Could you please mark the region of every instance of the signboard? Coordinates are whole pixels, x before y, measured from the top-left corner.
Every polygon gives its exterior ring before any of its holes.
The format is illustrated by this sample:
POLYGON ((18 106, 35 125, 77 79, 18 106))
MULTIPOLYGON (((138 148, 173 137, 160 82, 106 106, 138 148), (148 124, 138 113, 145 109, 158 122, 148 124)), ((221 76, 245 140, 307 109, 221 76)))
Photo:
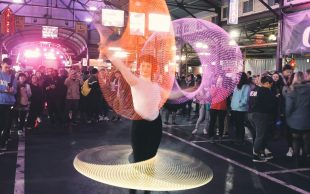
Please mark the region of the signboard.
POLYGON ((290 6, 291 5, 304 3, 309 2, 310 4, 309 0, 284 0, 284 6, 290 6))
POLYGON ((15 29, 18 30, 23 30, 25 25, 25 17, 23 16, 15 16, 15 29))
POLYGON ((86 39, 88 35, 88 28, 86 23, 82 22, 76 22, 75 27, 75 32, 80 35, 84 37, 86 39))
POLYGON ((130 12, 130 34, 133 35, 137 35, 144 36, 145 32, 145 14, 143 13, 130 12))
POLYGON ((283 22, 283 36, 282 43, 283 41, 282 51, 284 55, 295 54, 305 54, 310 53, 310 10, 305 10, 307 11, 302 11, 290 14, 284 15, 283 22))
POLYGON ((229 0, 229 16, 227 22, 229 24, 238 24, 239 7, 239 0, 229 0))
POLYGON ((105 26, 122 27, 124 27, 124 11, 120 10, 104 9, 102 9, 102 24, 105 26))
POLYGON ((48 26, 42 26, 42 38, 51 38, 53 39, 58 37, 58 27, 48 26))
POLYGON ((1 33, 6 35, 11 34, 13 34, 15 30, 14 17, 14 15, 12 11, 9 7, 8 7, 4 9, 1 14, 1 33))

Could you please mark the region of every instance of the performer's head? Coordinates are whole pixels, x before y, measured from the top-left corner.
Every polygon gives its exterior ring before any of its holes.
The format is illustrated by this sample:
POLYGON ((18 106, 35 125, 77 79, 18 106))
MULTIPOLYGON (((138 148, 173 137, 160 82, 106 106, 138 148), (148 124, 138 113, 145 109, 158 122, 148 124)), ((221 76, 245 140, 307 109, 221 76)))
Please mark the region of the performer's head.
POLYGON ((157 61, 155 57, 151 55, 143 55, 139 58, 139 62, 140 76, 144 78, 149 79, 152 81, 154 81, 154 76, 155 78, 157 71, 158 73, 157 65, 158 67, 157 61))

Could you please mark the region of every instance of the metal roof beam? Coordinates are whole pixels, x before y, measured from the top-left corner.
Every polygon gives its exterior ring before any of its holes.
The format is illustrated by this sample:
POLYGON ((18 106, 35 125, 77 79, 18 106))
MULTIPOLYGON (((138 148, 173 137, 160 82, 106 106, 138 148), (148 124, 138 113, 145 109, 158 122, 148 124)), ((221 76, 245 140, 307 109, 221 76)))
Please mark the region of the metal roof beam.
POLYGON ((264 1, 263 0, 259 0, 265 7, 275 15, 278 20, 280 16, 274 9, 273 9, 264 1))
MULTIPOLYGON (((184 8, 189 9, 199 10, 202 11, 215 12, 215 10, 211 10, 209 7, 197 6, 193 5, 195 6, 189 5, 183 5, 184 8)), ((169 6, 179 7, 180 8, 178 4, 172 3, 167 3, 168 7, 169 6)))
POLYGON ((206 3, 209 4, 215 8, 221 8, 221 4, 219 0, 202 0, 206 3))

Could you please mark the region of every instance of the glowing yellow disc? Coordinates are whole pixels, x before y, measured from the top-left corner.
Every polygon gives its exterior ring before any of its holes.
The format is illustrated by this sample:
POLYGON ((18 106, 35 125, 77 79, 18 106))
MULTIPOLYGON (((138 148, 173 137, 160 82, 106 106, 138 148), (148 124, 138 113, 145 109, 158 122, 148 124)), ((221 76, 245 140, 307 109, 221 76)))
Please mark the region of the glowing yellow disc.
POLYGON ((102 183, 124 188, 141 190, 162 191, 172 191, 196 188, 204 185, 211 181, 213 174, 211 169, 201 161, 191 156, 172 151, 160 149, 155 157, 146 161, 134 163, 129 163, 128 159, 132 150, 130 146, 126 145, 116 145, 114 146, 107 146, 94 148, 86 150, 77 155, 74 161, 74 166, 76 170, 85 176, 102 183))

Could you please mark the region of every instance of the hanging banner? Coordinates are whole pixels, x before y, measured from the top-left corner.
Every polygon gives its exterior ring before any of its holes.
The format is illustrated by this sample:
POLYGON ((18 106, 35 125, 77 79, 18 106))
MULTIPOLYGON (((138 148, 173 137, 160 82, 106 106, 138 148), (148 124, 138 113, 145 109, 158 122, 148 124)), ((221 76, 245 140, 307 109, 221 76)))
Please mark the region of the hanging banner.
POLYGON ((290 6, 291 5, 305 3, 310 1, 308 0, 284 0, 284 6, 290 6))
POLYGON ((87 39, 88 33, 88 28, 86 23, 82 22, 76 22, 75 27, 75 32, 80 35, 84 37, 86 39, 87 39))
POLYGON ((302 11, 291 14, 284 15, 283 24, 283 37, 282 41, 283 41, 282 51, 284 55, 295 54, 305 54, 310 53, 310 10, 305 10, 307 11, 302 11))
POLYGON ((25 17, 21 16, 15 16, 15 29, 18 30, 23 30, 25 25, 25 17))
POLYGON ((14 17, 14 15, 12 11, 9 7, 8 7, 4 9, 1 14, 1 33, 5 35, 13 34, 15 30, 14 17))
POLYGON ((227 24, 238 24, 239 10, 239 0, 229 0, 229 14, 227 22, 227 24))
POLYGON ((145 32, 145 14, 143 13, 130 12, 130 34, 133 35, 137 35, 144 36, 145 32))

